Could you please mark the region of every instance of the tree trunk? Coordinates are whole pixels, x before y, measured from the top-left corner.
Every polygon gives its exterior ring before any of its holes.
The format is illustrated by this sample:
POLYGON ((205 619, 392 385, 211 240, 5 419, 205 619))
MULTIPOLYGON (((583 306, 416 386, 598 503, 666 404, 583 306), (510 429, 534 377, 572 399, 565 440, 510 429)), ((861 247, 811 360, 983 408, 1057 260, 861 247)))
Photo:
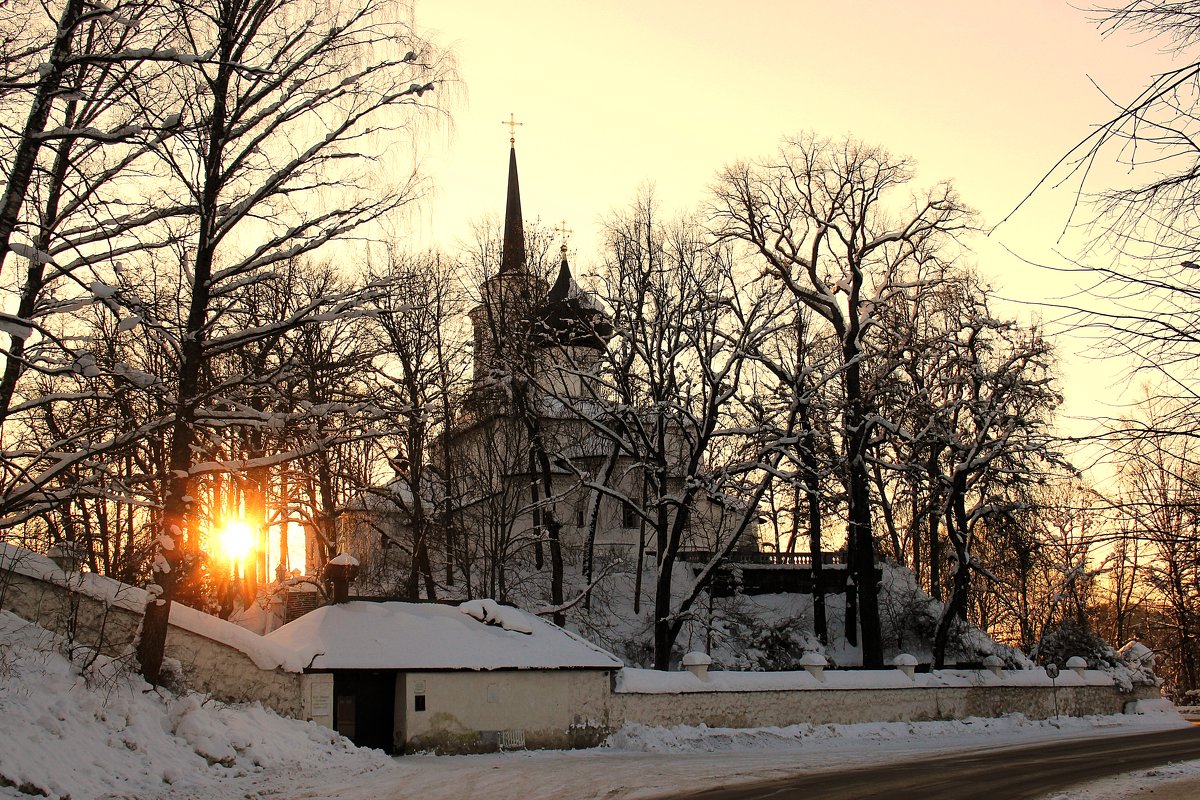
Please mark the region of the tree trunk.
POLYGON ((919 494, 916 475, 914 470, 910 487, 910 516, 909 520, 910 552, 910 562, 915 580, 918 586, 922 583, 924 564, 921 555, 921 516, 919 506, 919 494))
MULTIPOLYGON (((55 159, 49 174, 50 178, 45 202, 42 209, 44 224, 35 241, 35 247, 42 251, 48 251, 51 243, 53 229, 57 226, 60 203, 70 163, 70 152, 74 140, 64 138, 55 154, 55 159)), ((24 370, 23 358, 27 340, 10 333, 10 346, 0 384, 0 425, 7 417, 18 381, 24 370)), ((22 319, 32 319, 45 285, 45 264, 37 259, 31 259, 29 265, 18 304, 16 315, 22 319)))
MULTIPOLYGON (((149 600, 136 652, 143 676, 152 685, 159 681, 171 604, 178 588, 178 562, 192 505, 190 472, 197 406, 200 396, 200 379, 205 359, 204 348, 211 295, 210 280, 215 259, 226 128, 227 97, 233 69, 232 45, 226 29, 219 32, 222 64, 211 84, 213 100, 211 115, 207 120, 207 146, 204 156, 195 263, 192 268, 191 298, 182 342, 178 392, 168 460, 168 478, 164 498, 154 577, 162 592, 149 600)), ((223 28, 230 23, 223 19, 218 24, 223 28)))
POLYGON ((886 485, 879 464, 877 460, 873 464, 873 473, 879 495, 880 506, 889 535, 892 546, 895 561, 902 566, 906 566, 907 559, 905 550, 902 546, 898 531, 894 520, 891 503, 886 490, 886 485))
POLYGON ((667 508, 660 498, 666 489, 668 476, 666 464, 662 460, 665 456, 664 424, 660 419, 657 433, 659 462, 656 466, 657 495, 655 527, 656 561, 657 565, 654 602, 654 669, 667 671, 670 666, 671 647, 673 643, 670 621, 671 609, 671 592, 673 572, 673 560, 668 553, 670 521, 667 508))
POLYGON ((11 160, 4 193, 0 200, 0 275, 10 246, 11 237, 19 222, 20 212, 27 194, 39 151, 43 144, 42 134, 48 121, 55 95, 59 92, 64 72, 64 62, 70 57, 75 29, 84 9, 83 0, 68 0, 59 19, 54 43, 48 57, 49 71, 38 83, 27 119, 11 160))
POLYGON ((940 669, 945 666, 945 657, 950 632, 955 624, 965 619, 970 581, 970 533, 965 508, 966 472, 960 469, 954 476, 951 501, 953 508, 947 512, 947 532, 954 547, 958 559, 953 579, 950 597, 945 606, 935 635, 934 650, 934 667, 940 669))
MULTIPOLYGON (((583 603, 584 609, 590 611, 591 605, 592 580, 594 572, 594 556, 595 542, 601 507, 604 496, 599 490, 592 490, 586 523, 587 529, 583 557, 583 574, 587 588, 583 603)), ((599 480, 600 485, 608 486, 614 473, 619 453, 619 444, 615 442, 610 452, 599 480)), ((637 600, 635 596, 635 613, 637 613, 637 600)))
POLYGON ((564 604, 564 566, 561 548, 561 523, 558 519, 553 503, 554 493, 552 468, 540 421, 528 407, 527 402, 521 402, 521 410, 530 438, 530 456, 531 488, 535 502, 534 510, 546 532, 551 568, 551 604, 556 610, 552 616, 554 623, 561 626, 565 623, 565 614, 559 608, 564 604), (538 497, 539 480, 547 503, 544 509, 540 508, 538 497), (532 472, 536 466, 537 473, 532 472))
MULTIPOLYGON (((189 472, 191 464, 195 409, 192 398, 196 397, 202 353, 201 326, 197 323, 194 335, 184 339, 179 393, 174 424, 171 431, 172 442, 168 464, 169 477, 163 505, 157 548, 158 553, 153 572, 154 582, 162 590, 149 599, 136 652, 143 677, 154 686, 158 683, 163 659, 171 604, 178 591, 180 560, 192 500, 190 495, 191 479, 189 472)), ((207 288, 198 280, 194 296, 207 297, 207 288)), ((193 300, 192 309, 202 308, 193 300)))
POLYGON ((286 468, 280 471, 279 483, 280 487, 279 512, 279 548, 280 556, 276 571, 276 581, 282 583, 290 577, 290 561, 288 532, 291 514, 287 472, 286 468))
POLYGON ((822 644, 828 644, 829 640, 823 574, 822 523, 820 501, 819 471, 817 463, 815 433, 810 423, 807 405, 801 405, 799 412, 801 424, 805 432, 801 444, 801 461, 805 468, 805 491, 807 504, 809 548, 813 586, 812 591, 814 615, 814 632, 822 644))
POLYGON ((846 435, 848 444, 849 494, 849 537, 853 543, 851 564, 847 567, 854 577, 857 591, 862 638, 862 651, 863 665, 869 668, 883 667, 882 639, 878 603, 878 584, 876 574, 871 518, 869 477, 865 458, 868 441, 868 433, 861 386, 861 364, 857 351, 849 350, 845 353, 847 404, 846 435))
POLYGON ((940 602, 943 598, 941 583, 941 551, 939 531, 940 521, 940 510, 937 468, 939 454, 933 451, 927 463, 926 471, 929 478, 928 519, 928 526, 926 538, 928 554, 929 578, 929 595, 940 602))
POLYGON ((658 556, 658 573, 656 579, 656 585, 654 609, 654 643, 653 669, 666 671, 670 669, 671 652, 674 640, 671 622, 671 589, 673 566, 672 560, 664 560, 661 550, 658 556))

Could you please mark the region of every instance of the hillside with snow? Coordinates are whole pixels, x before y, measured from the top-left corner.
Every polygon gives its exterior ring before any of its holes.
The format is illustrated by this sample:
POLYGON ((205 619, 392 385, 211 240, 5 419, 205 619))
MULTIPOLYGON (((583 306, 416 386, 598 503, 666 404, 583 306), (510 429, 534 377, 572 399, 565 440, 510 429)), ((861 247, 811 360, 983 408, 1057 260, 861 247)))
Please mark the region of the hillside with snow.
MULTIPOLYGON (((825 597, 831 642, 823 645, 814 634, 813 599, 809 593, 792 592, 771 594, 740 594, 714 598, 697 604, 687 618, 676 643, 677 657, 692 650, 710 653, 715 669, 761 671, 802 669, 801 660, 807 652, 822 653, 834 667, 852 667, 863 663, 860 649, 847 643, 844 634, 845 594, 830 594, 825 597)), ((642 602, 635 612, 635 576, 632 570, 615 570, 596 585, 589 609, 579 603, 567 611, 568 626, 618 656, 631 666, 649 666, 652 660, 653 608, 652 565, 644 576, 642 602)), ((932 662, 932 635, 943 606, 923 591, 908 569, 886 562, 881 562, 880 605, 887 661, 902 651, 914 655, 923 663, 932 662)), ((1032 667, 1032 663, 1021 651, 996 642, 974 626, 963 624, 954 629, 948 654, 949 661, 981 662, 987 655, 998 655, 1012 668, 1032 667)), ((686 564, 681 564, 673 579, 673 595, 680 598, 692 587, 686 564)), ((514 592, 514 603, 533 609, 542 604, 537 594, 514 592)), ((537 585, 532 580, 521 583, 522 587, 537 585)))

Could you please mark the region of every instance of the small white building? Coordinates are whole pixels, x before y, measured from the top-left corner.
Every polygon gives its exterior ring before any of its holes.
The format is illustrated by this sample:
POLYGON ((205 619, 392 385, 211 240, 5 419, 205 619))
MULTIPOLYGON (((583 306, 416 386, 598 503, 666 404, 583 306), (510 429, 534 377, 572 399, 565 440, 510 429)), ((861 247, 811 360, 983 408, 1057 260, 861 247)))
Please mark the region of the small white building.
POLYGON ((479 752, 512 747, 571 747, 596 745, 608 731, 606 712, 614 672, 623 666, 618 658, 570 632, 523 611, 487 600, 474 600, 457 606, 434 603, 378 602, 358 601, 324 606, 272 632, 265 638, 300 654, 307 665, 304 695, 305 716, 339 731, 357 744, 396 753, 421 749, 448 753, 479 752))

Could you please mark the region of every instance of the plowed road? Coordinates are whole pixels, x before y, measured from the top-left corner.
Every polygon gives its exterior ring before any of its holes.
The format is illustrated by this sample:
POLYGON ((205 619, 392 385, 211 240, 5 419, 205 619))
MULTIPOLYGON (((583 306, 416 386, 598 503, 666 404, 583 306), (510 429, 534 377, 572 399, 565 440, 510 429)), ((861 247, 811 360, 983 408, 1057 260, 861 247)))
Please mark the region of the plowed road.
POLYGON ((1143 734, 1039 743, 1032 746, 1000 748, 838 771, 824 771, 805 776, 731 788, 720 788, 678 796, 679 800, 905 800, 912 797, 925 800, 1007 800, 1011 798, 1038 798, 1093 780, 1141 770, 1171 762, 1200 759, 1200 726, 1191 728, 1143 734))

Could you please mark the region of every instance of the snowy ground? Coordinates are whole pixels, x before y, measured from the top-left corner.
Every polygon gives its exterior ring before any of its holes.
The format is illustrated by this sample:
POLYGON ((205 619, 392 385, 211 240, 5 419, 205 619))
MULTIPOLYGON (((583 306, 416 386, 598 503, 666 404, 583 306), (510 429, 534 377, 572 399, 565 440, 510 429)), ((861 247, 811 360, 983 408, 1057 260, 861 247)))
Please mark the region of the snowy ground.
MULTIPOLYGON (((76 800, 99 798, 226 800, 261 797, 370 799, 487 797, 491 800, 557 800, 561 798, 647 798, 669 793, 865 763, 880 763, 936 752, 1006 746, 1067 737, 1108 735, 1186 725, 1175 713, 1037 723, 1019 718, 942 723, 811 726, 750 730, 625 728, 603 749, 569 752, 527 752, 465 757, 406 756, 390 759, 374 751, 359 750, 315 724, 283 719, 256 706, 226 706, 197 695, 175 696, 153 690, 106 659, 64 658, 64 643, 40 628, 0 612, 0 799, 39 795, 76 800)), ((1192 787, 1177 797, 1200 797, 1200 765, 1172 766, 1058 796, 1072 800, 1108 800, 1133 796, 1144 787, 1156 787, 1155 800, 1182 777, 1192 787)))
POLYGON ((1168 765, 1115 778, 1093 782, 1068 791, 1047 796, 1044 800, 1126 800, 1151 797, 1155 800, 1194 800, 1200 796, 1200 760, 1168 765))
MULTIPOLYGON (((407 756, 396 758, 389 767, 361 775, 343 769, 331 774, 283 774, 271 769, 247 779, 223 781, 187 792, 174 790, 144 795, 145 800, 236 800, 270 794, 301 800, 336 797, 345 800, 386 800, 416 797, 439 799, 486 797, 490 800, 598 800, 602 798, 648 799, 674 793, 845 767, 855 764, 883 763, 926 754, 1016 745, 1069 737, 1106 735, 1164 728, 1176 724, 1162 719, 1119 720, 1098 718, 1064 723, 1061 728, 1013 720, 908 725, 820 726, 746 731, 637 729, 623 732, 610 747, 588 751, 562 752, 526 752, 464 757, 407 756)), ((1055 796, 1064 800, 1119 800, 1144 787, 1156 789, 1155 800, 1173 797, 1160 791, 1181 776, 1188 781, 1179 799, 1200 797, 1200 764, 1171 766, 1055 796)))

